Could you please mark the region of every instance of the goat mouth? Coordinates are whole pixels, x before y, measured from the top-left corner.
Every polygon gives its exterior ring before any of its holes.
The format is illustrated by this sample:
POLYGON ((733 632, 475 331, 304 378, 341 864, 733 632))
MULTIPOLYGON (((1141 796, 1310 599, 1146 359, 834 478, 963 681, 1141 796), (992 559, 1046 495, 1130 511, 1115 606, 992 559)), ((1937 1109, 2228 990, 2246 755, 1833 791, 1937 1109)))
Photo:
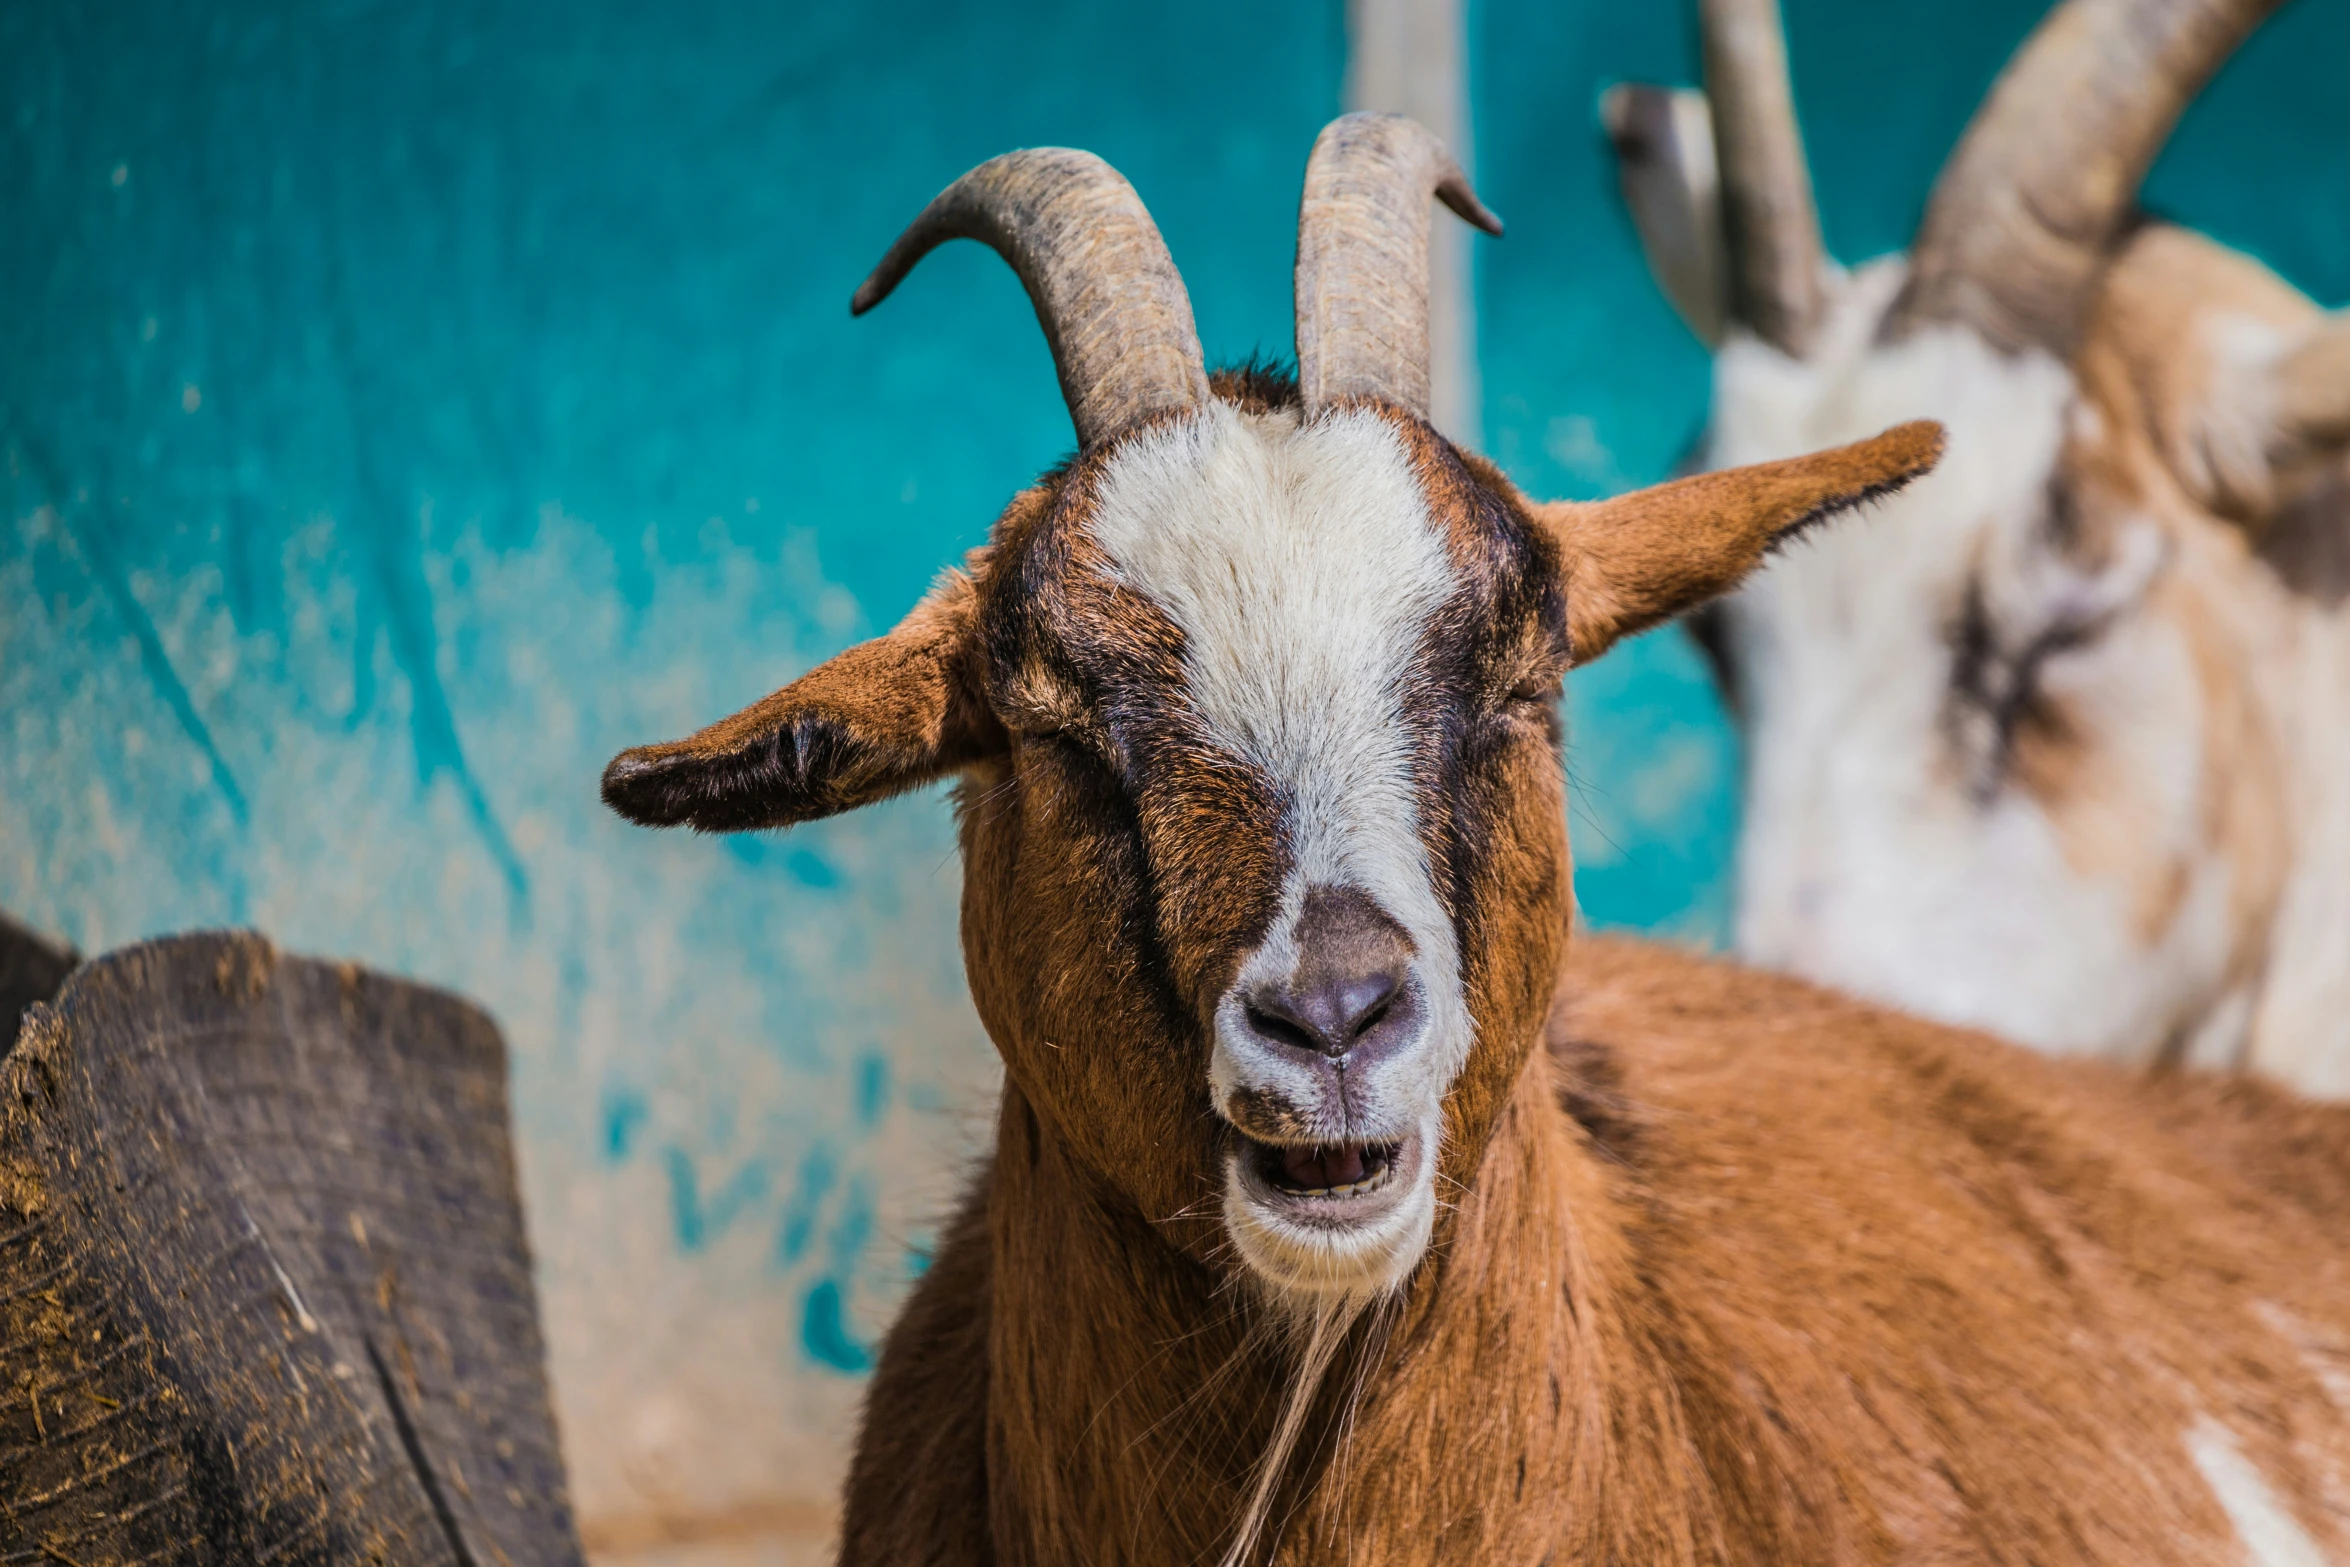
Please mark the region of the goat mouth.
POLYGON ((1311 1295, 1388 1288, 1410 1271, 1425 1248, 1434 1211, 1430 1162, 1433 1127, 1414 1129, 1398 1140, 1271 1143, 1236 1132, 1229 1145, 1225 1221, 1242 1257, 1256 1273, 1278 1289, 1311 1295))
POLYGON ((1337 1233, 1382 1223, 1403 1200, 1421 1172, 1421 1137, 1414 1133, 1399 1140, 1310 1143, 1268 1143, 1235 1131, 1232 1160, 1239 1187, 1261 1213, 1319 1231, 1337 1233))
POLYGON ((1367 1195, 1380 1189, 1394 1179, 1401 1143, 1345 1143, 1284 1146, 1251 1142, 1247 1153, 1259 1178, 1270 1188, 1288 1197, 1328 1200, 1367 1195))

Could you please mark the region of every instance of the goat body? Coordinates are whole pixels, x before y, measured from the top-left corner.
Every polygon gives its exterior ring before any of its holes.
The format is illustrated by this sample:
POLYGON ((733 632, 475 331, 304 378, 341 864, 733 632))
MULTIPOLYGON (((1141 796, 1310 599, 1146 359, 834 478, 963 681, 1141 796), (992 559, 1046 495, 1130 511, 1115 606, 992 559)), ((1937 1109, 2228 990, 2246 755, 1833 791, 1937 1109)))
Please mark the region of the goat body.
POLYGON ((1566 962, 1572 908, 1558 698, 1565 669, 1738 583, 1771 549, 1934 468, 1943 433, 1917 422, 1832 450, 1686 479, 1597 504, 1539 503, 1427 423, 1425 236, 1431 198, 1498 230, 1433 137, 1392 116, 1345 116, 1316 143, 1300 208, 1299 376, 1205 372, 1174 264, 1130 187, 1090 154, 1035 148, 983 164, 932 203, 857 297, 869 306, 941 237, 983 238, 1019 269, 1053 344, 1081 450, 1005 508, 989 539, 899 625, 696 735, 622 753, 604 775, 605 799, 639 822, 725 830, 788 825, 958 775, 964 952, 974 1005, 1006 1065, 994 1152, 884 1349, 849 1487, 846 1563, 1421 1563, 2303 1562, 2350 1558, 2350 1119, 2242 1086, 2133 1083, 1671 952, 1586 939, 1566 962))
MULTIPOLYGON (((1582 936, 1448 1238, 1402 1297, 1358 1323, 1324 1383, 1276 1505, 1283 1563, 2311 1563, 2350 1560, 2350 1117, 2242 1080, 2132 1077, 2104 1064, 2060 1063, 1784 979, 1640 943, 1582 936)), ((1295 1373, 1294 1333, 1086 1179, 1013 1086, 1004 1095, 997 1147, 884 1348, 850 1485, 843 1563, 1199 1563, 1222 1551, 1295 1373)))

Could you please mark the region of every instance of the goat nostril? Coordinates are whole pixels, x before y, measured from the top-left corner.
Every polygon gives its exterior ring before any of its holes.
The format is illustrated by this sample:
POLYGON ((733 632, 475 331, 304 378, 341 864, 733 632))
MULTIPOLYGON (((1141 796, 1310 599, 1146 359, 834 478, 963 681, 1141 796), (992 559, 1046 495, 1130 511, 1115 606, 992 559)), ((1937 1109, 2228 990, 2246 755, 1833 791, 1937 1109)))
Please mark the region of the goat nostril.
POLYGON ((1251 1031, 1263 1038, 1299 1050, 1320 1050, 1324 1047, 1311 1028, 1281 1011, 1273 1010, 1261 999, 1251 999, 1245 1006, 1245 1017, 1251 1031))
POLYGON ((1365 976, 1342 988, 1336 1012, 1340 1030, 1349 1046, 1372 1030, 1388 1013, 1401 987, 1400 977, 1391 972, 1365 976))
POLYGON ((1335 1057, 1344 1056, 1393 1015, 1405 991, 1403 977, 1396 972, 1380 972, 1348 978, 1261 988, 1244 1000, 1244 1016, 1249 1029, 1260 1038, 1283 1047, 1335 1057))
POLYGON ((1314 1052, 1337 1060, 1371 1044, 1376 1033, 1387 1043, 1401 1043, 1413 1034, 1420 1007, 1410 979, 1416 950, 1406 933, 1359 888, 1319 886, 1307 890, 1291 934, 1295 965, 1286 977, 1252 982, 1241 997, 1247 1026, 1259 1040, 1287 1049, 1314 1052))

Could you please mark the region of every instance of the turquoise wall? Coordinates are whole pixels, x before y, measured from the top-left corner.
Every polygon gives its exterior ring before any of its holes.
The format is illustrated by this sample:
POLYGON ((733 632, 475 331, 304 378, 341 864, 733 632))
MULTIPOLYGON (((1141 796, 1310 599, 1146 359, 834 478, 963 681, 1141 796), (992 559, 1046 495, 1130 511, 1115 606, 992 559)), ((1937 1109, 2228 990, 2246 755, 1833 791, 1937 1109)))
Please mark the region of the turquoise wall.
MULTIPOLYGON (((938 795, 779 837, 710 841, 627 830, 595 803, 595 775, 613 750, 707 722, 892 620, 1070 438, 1041 339, 1011 274, 977 247, 949 247, 871 319, 850 322, 847 294, 921 201, 971 163, 1024 142, 1090 146, 1141 189, 1186 276, 1211 358, 1286 352, 1296 182, 1312 135, 1338 107, 1345 27, 1337 4, 790 6, 119 1, 0 7, 0 905, 97 949, 163 930, 234 923, 455 986, 486 1000, 508 1029, 557 1378, 589 1520, 826 1495, 862 1367, 964 1161, 983 1141, 992 1062, 961 991, 951 830, 938 795)), ((1706 364, 1647 283, 1592 118, 1597 88, 1621 75, 1686 81, 1694 48, 1681 6, 1484 0, 1471 14, 1480 185, 1511 233, 1478 247, 1486 446, 1539 495, 1595 495, 1661 477, 1701 424, 1706 364)), ((1714 940, 1725 927, 1735 823, 1736 745, 1685 642, 1665 632, 1576 677, 1570 700, 1579 895, 1592 919, 1714 940)), ((1941 154, 2035 6, 1788 0, 1790 30, 1832 244, 1856 260, 1902 241, 1941 154)), ((2350 5, 2302 0, 2200 105, 2151 186, 2156 202, 2264 255, 2326 300, 2350 297, 2350 110, 2332 78, 2350 46, 2350 5)))

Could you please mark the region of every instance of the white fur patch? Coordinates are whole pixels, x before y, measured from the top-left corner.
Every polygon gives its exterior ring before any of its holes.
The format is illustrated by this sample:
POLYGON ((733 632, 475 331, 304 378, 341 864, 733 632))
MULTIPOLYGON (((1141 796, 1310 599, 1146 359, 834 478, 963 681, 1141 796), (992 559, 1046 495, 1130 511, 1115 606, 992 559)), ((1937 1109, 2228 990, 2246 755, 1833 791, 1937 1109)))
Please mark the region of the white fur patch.
POLYGON ((2350 612, 2339 610, 2306 626, 2275 702, 2283 712, 2312 716, 2294 729, 2289 750, 2289 810, 2295 826, 2295 859, 2269 934, 2268 964, 2251 1031, 2248 1064, 2314 1097, 2350 1100, 2350 945, 2350 787, 2350 643, 2350 612))
MULTIPOLYGON (((1308 886, 1355 887, 1367 893, 1411 938, 1428 1027, 1419 1045, 1372 1065, 1349 1085, 1361 1141, 1426 1133, 1425 1192, 1378 1245, 1406 1272, 1424 1245, 1433 1210, 1433 1142, 1441 1100, 1472 1041, 1452 924, 1436 895, 1419 824, 1402 688, 1430 619, 1456 588, 1455 573, 1400 436, 1380 415, 1356 410, 1301 422, 1294 414, 1243 415, 1221 404, 1132 444, 1103 477, 1092 528, 1120 580, 1156 603, 1184 632, 1190 702, 1220 744, 1276 780, 1288 796, 1294 861, 1270 935, 1245 964, 1234 992, 1264 977, 1286 977, 1298 960, 1293 928, 1308 886)), ((1280 1090, 1300 1104, 1314 1097, 1306 1067, 1236 1045, 1231 1027, 1219 1027, 1213 1079, 1219 1098, 1243 1081, 1280 1090)), ((1329 1237, 1315 1237, 1316 1267, 1328 1269, 1329 1237)))
POLYGON ((2189 1454, 2231 1522, 2244 1548, 2245 1567, 2329 1567, 2328 1559, 2245 1456, 2226 1427, 2208 1416, 2200 1419, 2184 1440, 2189 1454))
MULTIPOLYGON (((2115 585, 2080 576, 2046 543, 2045 494, 2075 402, 2071 373, 2045 354, 2001 355, 1964 328, 1932 328, 1888 346, 1874 329, 1904 274, 1899 260, 1873 264, 1841 282, 1819 351, 1797 362, 1748 337, 1730 341, 1717 358, 1711 461, 1720 466, 1784 457, 1864 436, 1903 419, 1935 417, 1949 430, 1948 454, 1935 472, 1862 516, 1818 530, 1762 571, 1733 602, 1731 616, 1749 701, 1749 767, 1738 940, 1744 955, 1944 1019, 1993 1029, 2052 1050, 2147 1054, 2222 997, 2232 945, 2228 866, 2205 847, 2200 694, 2188 649, 2175 629, 2152 615, 2118 613, 2108 634, 2040 665, 2042 687, 2094 710, 2100 807, 2113 819, 2114 864, 2080 865, 2080 847, 2028 791, 2006 786, 1987 798, 1951 741, 1952 626, 1978 568, 1990 613, 2020 647, 2041 617, 2115 585), (2175 859, 2192 867, 2188 883, 2161 929, 2144 930, 2143 868, 2175 859)), ((2112 573, 2142 593, 2157 559, 2112 573)))
POLYGON ((1454 590, 1452 569, 1401 442, 1382 417, 1360 410, 1301 425, 1290 416, 1245 416, 1217 403, 1208 414, 1123 452, 1103 482, 1092 531, 1124 583, 1151 598, 1184 631, 1191 700, 1217 739, 1293 791, 1299 871, 1309 882, 1365 885, 1398 920, 1432 898, 1417 830, 1408 738, 1400 722, 1399 689, 1428 619, 1454 590))

